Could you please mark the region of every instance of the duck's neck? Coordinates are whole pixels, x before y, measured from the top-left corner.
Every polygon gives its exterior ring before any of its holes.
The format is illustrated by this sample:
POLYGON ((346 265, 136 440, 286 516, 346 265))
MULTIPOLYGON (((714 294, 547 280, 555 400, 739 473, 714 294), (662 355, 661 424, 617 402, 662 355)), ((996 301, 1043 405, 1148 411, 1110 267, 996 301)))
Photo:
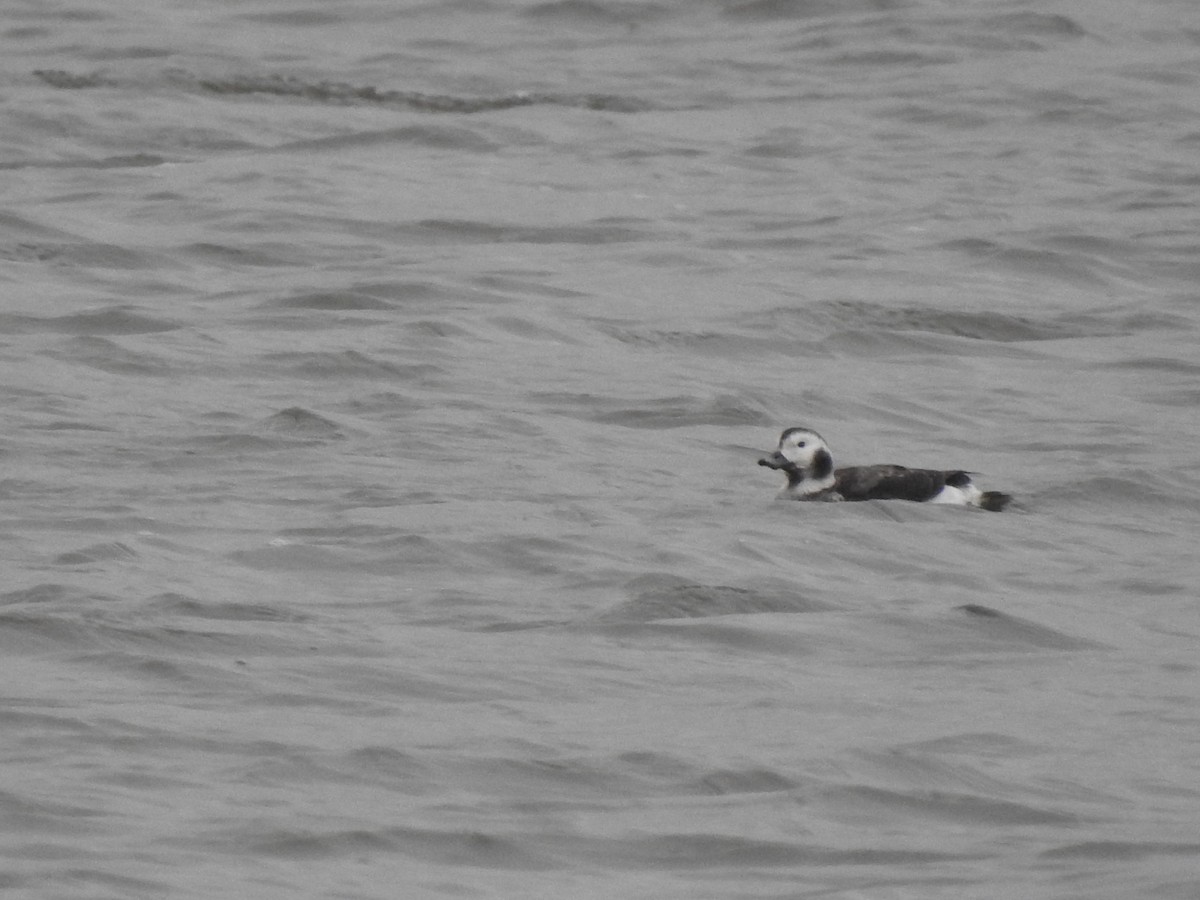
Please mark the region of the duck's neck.
POLYGON ((816 499, 832 490, 835 484, 835 477, 831 470, 820 476, 807 469, 793 467, 785 470, 788 480, 787 484, 780 495, 792 499, 816 499))

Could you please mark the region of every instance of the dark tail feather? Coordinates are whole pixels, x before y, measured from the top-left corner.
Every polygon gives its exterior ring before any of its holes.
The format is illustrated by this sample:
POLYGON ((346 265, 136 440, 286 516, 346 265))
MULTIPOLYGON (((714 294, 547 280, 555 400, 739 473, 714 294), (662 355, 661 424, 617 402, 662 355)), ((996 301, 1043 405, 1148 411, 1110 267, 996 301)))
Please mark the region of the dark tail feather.
POLYGON ((987 491, 982 493, 979 502, 979 507, 985 510, 999 512, 1006 508, 1013 499, 1012 495, 1005 494, 997 491, 987 491))

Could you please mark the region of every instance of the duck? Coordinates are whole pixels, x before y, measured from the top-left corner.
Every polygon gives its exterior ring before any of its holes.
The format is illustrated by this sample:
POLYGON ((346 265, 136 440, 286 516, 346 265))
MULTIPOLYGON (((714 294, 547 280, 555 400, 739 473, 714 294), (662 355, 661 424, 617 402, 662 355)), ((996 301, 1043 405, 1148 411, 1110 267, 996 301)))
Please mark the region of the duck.
POLYGON ((984 491, 974 484, 970 473, 962 470, 915 469, 893 464, 883 464, 835 468, 829 446, 819 433, 802 425, 783 430, 774 452, 758 460, 758 465, 784 472, 788 481, 778 495, 779 499, 822 501, 902 500, 966 506, 997 512, 1006 508, 1013 499, 1011 495, 995 491, 984 491))

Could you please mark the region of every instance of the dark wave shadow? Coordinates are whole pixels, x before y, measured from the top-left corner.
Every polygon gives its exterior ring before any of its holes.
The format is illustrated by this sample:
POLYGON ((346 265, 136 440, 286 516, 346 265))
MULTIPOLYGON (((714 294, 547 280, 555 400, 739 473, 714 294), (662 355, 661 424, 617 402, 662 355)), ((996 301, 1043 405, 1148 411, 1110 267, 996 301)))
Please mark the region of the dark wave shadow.
MULTIPOLYGON (((521 92, 489 97, 468 97, 389 89, 368 85, 354 85, 342 82, 310 80, 284 75, 238 75, 223 77, 196 76, 177 70, 162 75, 161 86, 170 86, 218 96, 258 95, 289 98, 317 104, 384 106, 420 112, 469 114, 540 105, 555 105, 609 112, 641 112, 654 108, 647 102, 636 98, 610 94, 558 92, 521 92)), ((92 73, 79 74, 61 70, 38 69, 31 74, 52 87, 65 90, 84 90, 102 87, 110 88, 147 89, 141 85, 92 73)))
POLYGON ((632 401, 600 395, 539 392, 531 395, 549 411, 581 420, 641 429, 669 429, 702 425, 735 426, 768 426, 774 423, 773 417, 754 400, 732 394, 724 394, 712 397, 674 396, 642 401, 632 401))
POLYGON ((986 606, 975 604, 965 604, 955 609, 967 615, 970 629, 978 635, 1003 643, 1032 648, 1063 650, 1101 649, 1104 645, 1087 639, 1075 637, 1029 620, 1007 614, 986 606))
POLYGON ((662 620, 762 613, 799 613, 827 610, 831 607, 802 594, 795 587, 781 583, 769 583, 755 587, 695 583, 672 575, 648 575, 633 579, 625 588, 631 598, 587 621, 596 624, 630 624, 662 620))

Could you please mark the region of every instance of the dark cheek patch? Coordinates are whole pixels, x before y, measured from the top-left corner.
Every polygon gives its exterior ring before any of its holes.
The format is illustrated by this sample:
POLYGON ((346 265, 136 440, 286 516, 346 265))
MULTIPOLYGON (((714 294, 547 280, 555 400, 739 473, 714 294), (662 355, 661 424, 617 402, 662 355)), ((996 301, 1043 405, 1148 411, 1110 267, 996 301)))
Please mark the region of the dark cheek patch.
POLYGON ((820 449, 814 454, 812 466, 812 474, 814 478, 822 479, 828 476, 831 472, 833 468, 833 464, 831 456, 828 451, 824 449, 820 449))

